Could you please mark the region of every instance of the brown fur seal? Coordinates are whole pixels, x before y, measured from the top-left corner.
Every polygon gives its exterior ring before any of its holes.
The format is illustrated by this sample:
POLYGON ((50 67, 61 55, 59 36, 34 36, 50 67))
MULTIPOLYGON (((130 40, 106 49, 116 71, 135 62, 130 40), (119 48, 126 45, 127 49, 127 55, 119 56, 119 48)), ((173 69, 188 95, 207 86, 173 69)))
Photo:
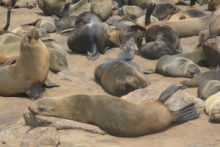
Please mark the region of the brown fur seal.
POLYGON ((161 56, 166 55, 172 55, 176 53, 178 50, 178 52, 182 52, 182 47, 181 47, 179 38, 175 31, 171 28, 167 26, 163 25, 156 25, 149 27, 145 32, 145 40, 146 44, 142 46, 142 40, 144 39, 139 39, 137 40, 137 44, 140 54, 146 58, 153 59, 159 59, 161 56))
POLYGON ((141 136, 160 131, 168 127, 172 122, 181 123, 198 118, 200 114, 195 111, 194 104, 190 104, 176 111, 172 112, 168 111, 168 110, 164 103, 172 94, 180 88, 176 86, 172 85, 165 90, 160 96, 159 99, 151 103, 145 104, 135 104, 119 98, 113 96, 105 95, 89 95, 81 94, 68 96, 64 97, 50 98, 43 98, 36 101, 32 106, 28 107, 33 114, 37 114, 47 116, 58 117, 95 125, 99 127, 104 131, 112 135, 122 137, 134 137, 141 136))
POLYGON ((174 14, 172 14, 172 15, 169 19, 169 21, 171 21, 185 19, 197 18, 199 17, 208 16, 205 12, 200 9, 198 8, 200 7, 195 6, 196 0, 191 0, 190 4, 190 8, 189 6, 186 10, 182 10, 174 14))
POLYGON ((132 38, 122 46, 120 43, 121 51, 117 59, 110 59, 105 62, 97 67, 96 66, 95 73, 95 77, 97 81, 101 84, 104 89, 112 95, 120 97, 120 96, 128 94, 128 93, 137 89, 146 87, 146 86, 150 85, 150 80, 147 78, 148 77, 141 72, 140 71, 139 67, 135 62, 129 61, 133 59, 135 50, 135 43, 133 38, 132 38))
POLYGON ((208 6, 208 10, 211 11, 215 11, 217 7, 220 3, 220 1, 218 0, 210 0, 208 6))
POLYGON ((16 0, 15 4, 14 4, 13 8, 27 8, 31 9, 32 8, 37 7, 37 4, 35 0, 16 0))
POLYGON ((201 83, 198 88, 197 93, 199 98, 205 99, 205 100, 212 95, 213 95, 220 91, 220 75, 219 66, 217 66, 216 73, 216 80, 207 80, 201 83))
POLYGON ((72 51, 82 53, 87 53, 87 58, 90 60, 96 60, 106 47, 115 47, 118 45, 117 44, 111 41, 108 37, 107 32, 104 26, 98 17, 94 14, 89 12, 84 12, 86 13, 83 13, 77 17, 75 26, 74 31, 69 37, 67 41, 68 46, 72 51))
POLYGON ((49 54, 50 70, 54 72, 60 72, 62 70, 67 68, 68 66, 68 65, 65 52, 63 48, 59 45, 55 43, 51 42, 45 42, 45 44, 48 50, 49 54))
POLYGON ((99 17, 102 22, 105 22, 107 20, 111 13, 112 9, 112 4, 111 0, 91 0, 91 12, 95 14, 99 17))
POLYGON ((6 27, 1 28, 3 27, 0 27, 0 31, 6 30, 4 31, 8 30, 8 29, 10 25, 10 21, 11 9, 8 9, 7 14, 7 22, 5 26, 6 27))
POLYGON ((39 19, 32 23, 26 24, 24 25, 32 25, 38 28, 43 28, 45 29, 47 33, 51 33, 55 32, 56 28, 55 24, 55 20, 53 18, 49 17, 43 17, 39 19))
MULTIPOLYGON (((18 35, 23 36, 32 29, 36 27, 33 26, 25 25, 21 26, 20 26, 13 30, 12 33, 14 33, 18 35)), ((39 28, 41 29, 38 29, 40 39, 42 37, 48 37, 49 36, 44 28, 39 28)))
POLYGON ((183 86, 188 87, 198 87, 203 81, 210 80, 215 80, 216 74, 216 69, 212 69, 214 70, 211 70, 207 72, 202 73, 195 77, 189 81, 186 80, 179 83, 183 84, 183 86))
POLYGON ((212 121, 220 123, 220 92, 217 93, 209 97, 208 98, 205 102, 205 108, 206 112, 210 117, 210 118, 212 121))
POLYGON ((162 74, 163 75, 173 77, 183 77, 192 78, 196 76, 201 73, 199 66, 187 59, 182 57, 176 57, 168 55, 163 55, 158 61, 156 65, 156 70, 157 72, 162 74))
POLYGON ((41 87, 44 83, 47 77, 49 69, 49 54, 47 49, 43 42, 42 43, 39 39, 39 35, 38 30, 35 28, 30 31, 22 38, 20 46, 20 53, 18 59, 15 64, 7 66, 0 68, 0 72, 1 76, 0 78, 0 82, 3 86, 0 86, 0 95, 3 96, 11 96, 22 93, 26 93, 31 99, 35 99, 39 98, 43 96, 43 92, 41 88, 41 87))

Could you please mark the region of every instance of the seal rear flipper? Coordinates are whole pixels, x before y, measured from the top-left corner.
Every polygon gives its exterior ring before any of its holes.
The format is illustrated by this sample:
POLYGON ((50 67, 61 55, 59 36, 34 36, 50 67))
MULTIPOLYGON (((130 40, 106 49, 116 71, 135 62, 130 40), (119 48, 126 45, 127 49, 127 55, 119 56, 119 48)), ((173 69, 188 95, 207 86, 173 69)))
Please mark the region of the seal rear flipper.
POLYGON ((163 103, 174 93, 178 90, 182 88, 180 86, 176 86, 176 84, 170 86, 162 92, 158 100, 162 103, 163 103))
POLYGON ((37 19, 37 20, 31 23, 21 25, 21 26, 30 25, 36 26, 34 25, 41 19, 37 19))
POLYGON ((93 43, 90 48, 91 49, 87 50, 87 59, 89 60, 93 60, 93 61, 97 60, 100 55, 100 53, 98 51, 97 47, 95 43, 93 43))
POLYGON ((216 69, 216 80, 220 81, 220 75, 219 64, 216 69))
POLYGON ((70 1, 69 3, 65 4, 62 15, 62 17, 67 17, 69 13, 71 3, 70 5, 70 1))
POLYGON ((10 65, 16 62, 18 58, 19 54, 16 55, 11 57, 4 63, 0 65, 0 68, 6 66, 10 65))
POLYGON ((195 103, 192 103, 182 108, 178 109, 178 110, 171 113, 175 120, 174 121, 174 122, 179 123, 183 123, 188 121, 191 120, 195 119, 199 117, 200 113, 198 113, 196 112, 194 107, 195 103))
POLYGON ((41 83, 36 82, 32 83, 32 85, 28 88, 30 89, 25 92, 31 99, 32 100, 36 100, 43 97, 43 91, 40 84, 41 83))
POLYGON ((145 74, 151 74, 156 73, 156 70, 152 69, 147 69, 142 72, 145 74))
POLYGON ((7 16, 7 21, 6 26, 2 29, 6 31, 7 31, 10 25, 10 21, 11 13, 11 9, 8 9, 7 16))

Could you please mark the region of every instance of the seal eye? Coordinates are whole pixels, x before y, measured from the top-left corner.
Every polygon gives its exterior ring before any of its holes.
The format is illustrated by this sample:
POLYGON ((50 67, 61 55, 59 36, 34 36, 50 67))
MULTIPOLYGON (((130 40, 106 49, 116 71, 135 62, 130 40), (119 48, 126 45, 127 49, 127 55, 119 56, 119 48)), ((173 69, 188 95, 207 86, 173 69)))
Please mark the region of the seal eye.
POLYGON ((40 111, 44 111, 45 109, 41 107, 39 107, 38 110, 40 111))
POLYGON ((31 41, 32 37, 30 36, 28 36, 28 40, 31 45, 31 41))

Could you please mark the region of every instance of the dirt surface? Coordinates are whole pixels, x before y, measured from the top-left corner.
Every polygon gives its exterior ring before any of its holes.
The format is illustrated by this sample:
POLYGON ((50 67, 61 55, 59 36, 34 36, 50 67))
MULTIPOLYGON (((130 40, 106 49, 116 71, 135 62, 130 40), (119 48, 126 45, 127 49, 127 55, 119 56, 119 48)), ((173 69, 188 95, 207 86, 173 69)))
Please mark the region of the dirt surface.
MULTIPOLYGON (((125 138, 115 137, 108 135, 99 135, 77 130, 65 130, 59 131, 61 139, 60 146, 77 146, 84 147, 97 146, 118 147, 122 146, 131 147, 135 146, 140 147, 152 146, 159 147, 215 147, 220 147, 220 125, 215 123, 211 123, 207 115, 201 114, 199 119, 195 120, 179 125, 170 126, 169 128, 158 133, 148 135, 134 138, 125 138)), ((44 96, 48 96, 52 97, 83 93, 86 94, 107 94, 100 85, 95 82, 94 77, 94 70, 98 65, 102 63, 107 59, 112 58, 116 58, 120 48, 115 48, 108 51, 103 55, 101 55, 97 61, 88 61, 86 55, 77 54, 70 51, 66 45, 66 37, 55 34, 49 34, 52 36, 59 39, 58 44, 62 45, 67 52, 67 57, 69 68, 61 73, 55 74, 50 72, 49 75, 51 81, 60 84, 61 86, 57 88, 46 89, 44 96)), ((26 126, 23 117, 23 112, 28 111, 27 107, 33 103, 29 98, 25 96, 20 97, 0 97, 0 131, 4 129, 9 129, 14 135, 15 139, 1 140, 0 147, 8 146, 15 147, 20 146, 23 136, 31 127, 26 126)), ((20 25, 30 23, 43 16, 42 11, 38 8, 31 9, 22 8, 18 9, 13 9, 12 12, 11 23, 9 29, 11 31, 20 25)), ((137 50, 133 60, 140 66, 141 70, 149 68, 155 68, 157 60, 149 60, 144 58, 139 55, 137 50)), ((165 77, 159 74, 147 75, 152 82, 161 81, 172 83, 178 83, 187 78, 177 78, 165 77)), ((181 39, 181 44, 185 53, 193 49, 197 39, 197 36, 181 39)), ((6 23, 6 17, 7 9, 3 7, 0 7, 0 26, 4 27, 6 23)), ((197 97, 197 88, 189 88, 184 91, 197 97)), ((210 69, 202 67, 202 72, 208 71, 210 69)))

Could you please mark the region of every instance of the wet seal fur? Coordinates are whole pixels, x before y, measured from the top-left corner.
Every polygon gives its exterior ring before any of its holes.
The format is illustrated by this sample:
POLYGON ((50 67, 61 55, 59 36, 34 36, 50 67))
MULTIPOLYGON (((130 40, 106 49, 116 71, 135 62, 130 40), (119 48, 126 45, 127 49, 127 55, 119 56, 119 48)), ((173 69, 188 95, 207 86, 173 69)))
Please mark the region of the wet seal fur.
POLYGON ((160 73, 165 76, 176 77, 181 77, 192 78, 196 76, 201 73, 199 66, 187 59, 182 57, 176 57, 168 55, 163 55, 158 61, 156 65, 156 70, 159 74, 160 73))
POLYGON ((215 122, 220 123, 220 92, 217 93, 209 97, 208 98, 205 102, 205 110, 206 112, 209 116, 211 120, 215 122))
POLYGON ((220 91, 220 74, 219 65, 216 70, 216 80, 207 80, 201 83, 198 88, 197 91, 198 97, 203 99, 205 100, 209 97, 215 94, 220 91))
POLYGON ((150 81, 147 76, 143 74, 140 70, 138 65, 135 62, 131 61, 133 59, 135 50, 135 42, 133 38, 132 38, 122 46, 120 40, 119 42, 121 50, 117 58, 115 59, 110 59, 105 62, 102 64, 96 67, 95 72, 95 76, 96 80, 100 83, 105 90, 112 95, 120 97, 120 96, 128 94, 128 93, 137 89, 146 87, 146 86, 150 85, 150 81))
POLYGON ((106 47, 114 47, 118 46, 117 44, 111 41, 108 37, 107 31, 106 30, 104 26, 98 17, 94 14, 89 12, 84 12, 86 13, 83 13, 77 17, 75 26, 74 31, 69 37, 67 41, 68 46, 72 51, 82 53, 87 53, 87 58, 90 60, 96 60, 106 47))
POLYGON ((159 59, 161 56, 166 55, 173 55, 177 52, 182 52, 182 47, 181 47, 179 38, 175 31, 171 28, 167 26, 163 25, 156 25, 149 27, 145 32, 145 40, 146 44, 142 46, 142 41, 143 39, 138 38, 137 41, 137 45, 141 55, 146 58, 153 59, 159 59))
POLYGON ((43 97, 43 92, 41 88, 41 87, 44 83, 47 77, 49 70, 49 54, 47 49, 43 42, 39 39, 39 36, 38 29, 35 28, 30 31, 22 38, 20 46, 20 53, 18 59, 15 64, 7 66, 0 68, 0 75, 1 73, 0 82, 1 83, 0 90, 0 95, 3 96, 11 96, 16 95, 21 93, 25 93, 32 99, 36 99, 42 97, 43 97))
POLYGON ((145 104, 138 104, 132 103, 127 101, 113 96, 107 95, 89 95, 81 94, 68 96, 64 97, 50 98, 43 98, 36 101, 32 106, 28 107, 30 111, 34 114, 63 118, 91 124, 95 125, 99 127, 104 131, 114 136, 125 137, 134 137, 146 135, 150 133, 154 133, 162 130, 168 127, 172 122, 177 123, 181 123, 198 118, 198 116, 201 114, 196 112, 193 103, 188 105, 173 112, 168 111, 168 110, 164 103, 172 94, 180 88, 180 87, 173 85, 165 90, 160 96, 159 99, 151 103, 145 104))

